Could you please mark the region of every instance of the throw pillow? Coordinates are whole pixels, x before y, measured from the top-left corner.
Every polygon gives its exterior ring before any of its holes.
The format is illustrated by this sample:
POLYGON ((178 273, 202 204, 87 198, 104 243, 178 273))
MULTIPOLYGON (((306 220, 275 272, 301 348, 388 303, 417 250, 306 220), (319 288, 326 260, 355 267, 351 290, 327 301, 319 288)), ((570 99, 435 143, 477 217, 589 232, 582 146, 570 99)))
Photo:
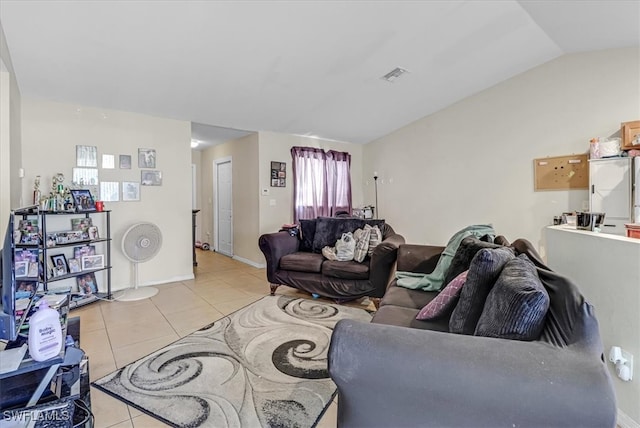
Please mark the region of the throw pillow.
POLYGON ((315 233, 316 223, 315 219, 310 220, 305 219, 299 220, 300 226, 300 245, 299 247, 300 251, 312 252, 315 233))
POLYGON ((358 229, 354 232, 353 236, 356 241, 356 245, 355 249, 354 258, 355 261, 360 263, 364 260, 367 255, 368 251, 371 232, 371 228, 366 225, 364 229, 358 229))
POLYGON ((384 223, 384 220, 367 220, 356 218, 350 218, 318 217, 315 221, 315 233, 313 238, 312 251, 319 253, 326 246, 331 246, 335 245, 336 241, 341 238, 342 234, 349 232, 353 233, 357 228, 363 228, 365 224, 379 224, 381 227, 384 223))
POLYGON ((473 335, 478 321, 482 313, 486 298, 506 263, 515 257, 512 249, 504 247, 490 249, 486 248, 481 250, 474 256, 470 265, 466 283, 461 291, 459 300, 453 312, 449 322, 449 332, 473 335))
POLYGON ((455 304, 466 281, 468 271, 465 271, 452 280, 438 295, 438 296, 423 307, 416 317, 417 320, 431 320, 439 318, 448 314, 455 304))
POLYGON ((472 260, 478 251, 484 248, 500 248, 500 245, 483 241, 474 236, 469 236, 462 240, 453 257, 444 278, 445 284, 447 284, 461 273, 469 269, 472 260))
POLYGON ((508 262, 504 267, 496 283, 488 295, 474 335, 531 341, 538 339, 543 329, 550 302, 549 295, 539 279, 536 268, 526 255, 522 254, 508 262))
POLYGON ((370 234, 368 246, 368 252, 367 254, 371 257, 375 248, 382 240, 382 233, 377 224, 372 227, 369 225, 365 225, 365 229, 370 229, 370 234))

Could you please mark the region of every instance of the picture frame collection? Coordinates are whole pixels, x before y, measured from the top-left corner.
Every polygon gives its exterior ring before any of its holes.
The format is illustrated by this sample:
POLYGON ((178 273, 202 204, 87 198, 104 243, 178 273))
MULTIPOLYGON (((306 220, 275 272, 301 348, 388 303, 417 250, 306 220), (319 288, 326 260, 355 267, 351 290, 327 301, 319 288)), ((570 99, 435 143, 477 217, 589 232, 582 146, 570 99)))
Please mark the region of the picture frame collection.
MULTIPOLYGON (((95 199, 105 202, 131 202, 140 201, 140 186, 162 186, 162 171, 157 169, 157 150, 153 148, 137 148, 137 166, 140 170, 139 181, 130 180, 124 181, 100 181, 98 171, 98 147, 94 146, 76 145, 76 166, 73 170, 72 184, 78 188, 71 190, 76 207, 76 212, 84 212, 95 211, 95 199), (86 196, 99 194, 99 198, 92 197, 88 200, 86 196), (92 203, 86 202, 91 199, 92 203)), ((102 154, 102 163, 101 168, 106 170, 111 169, 131 170, 133 166, 133 154, 119 154, 118 156, 110 154, 102 154)))

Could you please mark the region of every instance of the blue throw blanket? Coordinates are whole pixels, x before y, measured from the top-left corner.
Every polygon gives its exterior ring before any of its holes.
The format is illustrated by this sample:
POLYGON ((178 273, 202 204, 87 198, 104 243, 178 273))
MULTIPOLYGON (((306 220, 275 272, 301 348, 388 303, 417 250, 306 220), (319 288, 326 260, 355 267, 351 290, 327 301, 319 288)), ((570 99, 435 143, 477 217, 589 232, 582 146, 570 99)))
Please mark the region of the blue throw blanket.
POLYGON ((433 272, 428 274, 399 271, 396 272, 397 285, 411 289, 419 289, 425 291, 438 291, 444 287, 444 278, 455 254, 462 240, 470 235, 479 238, 487 234, 495 236, 495 231, 491 225, 471 225, 461 230, 452 236, 442 254, 433 272))

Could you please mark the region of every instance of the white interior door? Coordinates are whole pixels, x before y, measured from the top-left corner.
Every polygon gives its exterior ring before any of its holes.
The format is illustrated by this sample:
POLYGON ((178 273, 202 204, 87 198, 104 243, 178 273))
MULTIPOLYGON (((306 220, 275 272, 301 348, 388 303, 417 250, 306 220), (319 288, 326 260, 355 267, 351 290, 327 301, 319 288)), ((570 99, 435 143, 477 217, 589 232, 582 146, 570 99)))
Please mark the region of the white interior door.
POLYGON ((233 256, 233 216, 232 203, 233 199, 232 194, 232 165, 231 158, 222 159, 214 161, 215 179, 214 188, 216 205, 214 230, 215 236, 214 240, 215 244, 214 249, 219 252, 229 256, 233 256))

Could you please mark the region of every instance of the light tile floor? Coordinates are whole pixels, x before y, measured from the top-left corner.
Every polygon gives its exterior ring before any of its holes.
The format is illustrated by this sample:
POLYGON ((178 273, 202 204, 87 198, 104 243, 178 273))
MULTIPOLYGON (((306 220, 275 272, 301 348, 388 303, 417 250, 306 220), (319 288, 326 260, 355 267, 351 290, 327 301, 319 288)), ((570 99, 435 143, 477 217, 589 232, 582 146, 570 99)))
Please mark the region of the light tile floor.
MULTIPOLYGON (((258 269, 213 252, 198 250, 198 266, 194 269, 195 279, 156 286, 160 292, 150 299, 134 302, 98 302, 72 310, 71 316, 79 316, 81 320, 81 348, 89 355, 91 381, 96 380, 160 348, 269 294, 269 288, 264 269, 258 269)), ((91 403, 97 428, 113 427, 122 428, 152 428, 166 425, 92 387, 91 392, 91 403)), ((317 427, 323 428, 336 427, 337 398, 330 406, 317 427)), ((280 286, 276 294, 296 295, 307 299, 312 296, 286 286, 280 286)))

